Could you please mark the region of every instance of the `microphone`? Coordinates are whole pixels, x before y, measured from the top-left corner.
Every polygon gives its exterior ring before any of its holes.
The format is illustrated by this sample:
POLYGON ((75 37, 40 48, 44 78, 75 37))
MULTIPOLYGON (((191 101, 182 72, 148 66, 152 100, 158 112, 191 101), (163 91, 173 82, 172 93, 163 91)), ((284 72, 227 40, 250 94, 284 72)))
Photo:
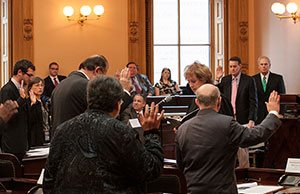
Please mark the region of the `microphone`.
POLYGON ((159 105, 158 106, 167 102, 170 102, 171 101, 173 97, 172 96, 168 96, 166 97, 155 105, 159 105))

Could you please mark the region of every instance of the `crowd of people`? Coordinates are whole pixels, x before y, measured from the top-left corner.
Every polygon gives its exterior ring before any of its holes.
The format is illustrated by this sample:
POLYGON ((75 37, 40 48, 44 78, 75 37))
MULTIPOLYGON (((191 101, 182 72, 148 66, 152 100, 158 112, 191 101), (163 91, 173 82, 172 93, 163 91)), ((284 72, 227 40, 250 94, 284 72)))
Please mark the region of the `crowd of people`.
MULTIPOLYGON (((171 77, 171 69, 162 68, 160 80, 153 85, 146 75, 138 73, 138 65, 134 62, 130 62, 113 78, 106 75, 110 64, 102 54, 89 57, 80 64, 78 70, 71 72, 68 77, 58 75, 59 64, 55 62, 49 64, 49 76, 44 79, 34 76, 35 67, 30 61, 23 59, 15 63, 12 78, 0 89, 0 121, 1 151, 16 155, 20 162, 28 149, 51 142, 50 153, 45 167, 44 184, 44 193, 80 193, 84 191, 90 193, 143 193, 146 182, 156 179, 160 175, 163 165, 163 153, 158 130, 165 111, 159 112, 159 107, 152 103, 150 108, 146 103, 146 96, 166 96, 185 93, 171 77), (129 119, 138 119, 144 132, 144 141, 140 140, 138 132, 129 125, 129 119)), ((178 168, 185 174, 189 193, 237 193, 233 171, 237 155, 240 167, 249 167, 248 147, 266 141, 280 125, 279 116, 284 114, 285 107, 279 105, 279 94, 285 94, 283 76, 270 72, 271 62, 267 56, 258 57, 258 68, 260 72, 252 77, 241 72, 242 63, 239 57, 231 57, 228 64, 230 74, 223 77, 223 67, 218 67, 215 74, 217 80, 213 80, 212 73, 206 65, 196 62, 185 67, 184 74, 191 93, 195 94, 195 98, 191 102, 181 126, 176 131, 176 156, 178 168)))

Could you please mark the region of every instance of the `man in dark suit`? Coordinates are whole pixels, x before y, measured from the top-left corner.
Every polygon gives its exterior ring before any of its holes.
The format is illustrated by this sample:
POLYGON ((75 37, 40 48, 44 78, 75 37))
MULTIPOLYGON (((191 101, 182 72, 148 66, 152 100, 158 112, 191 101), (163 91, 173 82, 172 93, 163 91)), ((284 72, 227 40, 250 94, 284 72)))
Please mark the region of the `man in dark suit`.
POLYGON ((86 95, 86 88, 89 80, 94 76, 102 74, 106 74, 108 67, 108 62, 104 56, 95 55, 88 58, 80 64, 78 71, 71 72, 69 76, 60 84, 54 89, 51 99, 52 127, 51 132, 52 136, 57 126, 65 121, 70 119, 82 113, 86 110, 87 106, 86 95))
MULTIPOLYGON (((229 68, 230 74, 222 78, 221 83, 218 84, 218 89, 219 87, 221 93, 230 100, 233 108, 234 116, 239 124, 247 124, 250 128, 254 126, 257 114, 257 95, 256 86, 255 82, 253 78, 241 72, 241 61, 239 57, 232 57, 229 61, 229 68)), ((249 167, 249 155, 247 149, 241 149, 238 154, 239 162, 239 167, 249 167)))
POLYGON ((141 95, 140 94, 136 94, 133 99, 133 103, 126 108, 120 115, 120 120, 126 124, 130 123, 129 122, 129 119, 139 118, 139 115, 140 113, 143 114, 143 110, 146 104, 145 98, 141 95))
MULTIPOLYGON (((109 65, 105 57, 101 55, 96 55, 88 58, 80 64, 78 71, 71 72, 69 76, 54 89, 51 99, 52 126, 51 133, 52 136, 57 126, 65 121, 70 119, 82 113, 87 109, 86 92, 86 88, 89 80, 95 76, 99 75, 106 74, 109 67, 109 65)), ((121 109, 124 110, 132 101, 131 97, 124 91, 123 103, 121 109)), ((126 71, 122 70, 120 80, 121 84, 127 83, 128 86, 123 87, 129 91, 129 80, 124 79, 124 73, 129 79, 129 75, 130 74, 126 75, 126 71)))
POLYGON ((149 95, 151 96, 155 94, 155 92, 154 88, 146 75, 140 74, 136 71, 138 71, 138 67, 136 63, 132 62, 129 62, 126 66, 129 70, 131 81, 130 79, 131 88, 130 92, 133 97, 136 94, 140 94, 144 96, 148 96, 149 95))
MULTIPOLYGON (((267 101, 272 91, 277 91, 279 95, 280 94, 285 94, 286 90, 285 91, 285 86, 283 78, 281 75, 270 72, 271 62, 269 58, 265 56, 262 56, 258 58, 258 68, 260 72, 252 77, 255 79, 255 80, 257 88, 258 102, 258 110, 256 123, 258 124, 262 122, 262 120, 266 117, 268 113, 267 108, 265 104, 267 101)), ((280 114, 283 115, 285 111, 285 106, 281 104, 280 109, 280 114)))
POLYGON ((58 75, 59 67, 58 63, 54 62, 53 62, 49 64, 49 74, 51 74, 44 79, 45 83, 45 85, 43 95, 47 98, 51 98, 51 96, 52 92, 57 85, 64 79, 66 78, 66 76, 60 75, 58 75))
POLYGON ((257 93, 256 86, 255 82, 253 78, 241 72, 241 61, 239 57, 232 57, 229 61, 229 67, 230 75, 223 77, 220 84, 218 84, 218 88, 219 88, 221 93, 222 93, 229 99, 230 99, 233 107, 235 116, 237 121, 241 124, 248 124, 252 128, 256 119, 257 113, 257 93), (233 102, 233 95, 234 79, 236 79, 236 84, 237 89, 235 98, 235 102, 233 102))
POLYGON ((220 93, 217 87, 211 84, 204 84, 196 92, 197 98, 196 102, 200 109, 197 116, 182 124, 176 135, 176 156, 178 168, 183 171, 186 179, 189 194, 197 194, 202 193, 215 194, 219 193, 226 194, 237 194, 236 180, 234 171, 236 159, 236 155, 239 147, 246 147, 257 144, 266 140, 279 128, 281 122, 278 116, 280 98, 276 92, 271 93, 267 106, 269 113, 265 120, 259 125, 249 128, 241 125, 235 121, 233 117, 217 113, 219 112, 221 101, 220 93))
POLYGON ((87 88, 87 92, 88 110, 74 118, 65 122, 58 127, 51 144, 50 152, 46 163, 43 184, 43 190, 45 194, 89 193, 146 193, 145 183, 154 180, 159 177, 163 166, 163 154, 158 130, 163 114, 163 110, 160 116, 156 116, 159 108, 152 103, 150 112, 147 104, 145 117, 141 116, 141 124, 144 131, 145 145, 140 141, 138 132, 121 122, 115 119, 119 113, 121 102, 122 104, 123 89, 120 83, 114 78, 107 76, 100 76, 90 81, 87 88))
POLYGON ((28 109, 26 101, 26 97, 24 88, 29 82, 34 75, 35 67, 32 63, 33 62, 23 59, 16 62, 13 69, 13 77, 1 88, 0 95, 0 103, 3 103, 8 100, 17 101, 19 108, 17 113, 7 122, 2 130, 2 138, 1 147, 3 152, 11 153, 17 156, 21 160, 28 148, 27 132, 28 113, 28 109))

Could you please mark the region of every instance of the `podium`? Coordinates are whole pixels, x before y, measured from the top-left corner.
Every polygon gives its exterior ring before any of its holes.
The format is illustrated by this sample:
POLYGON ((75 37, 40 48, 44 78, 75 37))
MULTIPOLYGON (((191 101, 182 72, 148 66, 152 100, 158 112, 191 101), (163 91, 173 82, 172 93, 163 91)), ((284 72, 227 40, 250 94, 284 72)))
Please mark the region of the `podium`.
POLYGON ((280 103, 286 105, 287 110, 284 116, 285 117, 281 119, 282 123, 280 127, 272 136, 267 142, 266 147, 266 154, 263 167, 268 168, 285 169, 287 160, 289 158, 300 158, 300 126, 299 115, 300 109, 299 105, 300 101, 298 95, 293 95, 287 94, 285 95, 280 95, 280 103))

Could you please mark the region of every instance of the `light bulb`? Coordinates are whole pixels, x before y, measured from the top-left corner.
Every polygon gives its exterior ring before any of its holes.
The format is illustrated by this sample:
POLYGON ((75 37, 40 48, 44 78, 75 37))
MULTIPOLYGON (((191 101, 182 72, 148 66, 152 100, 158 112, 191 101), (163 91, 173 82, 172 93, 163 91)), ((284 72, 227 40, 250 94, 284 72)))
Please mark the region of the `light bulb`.
POLYGON ((94 8, 94 13, 99 16, 103 14, 104 12, 104 7, 101 5, 96 5, 94 8))
POLYGON ((292 13, 296 13, 298 8, 297 4, 292 2, 290 3, 288 3, 286 7, 287 11, 292 14, 292 13))
POLYGON ((64 15, 68 17, 72 16, 74 12, 74 9, 70 6, 65 6, 63 10, 64 15))
POLYGON ((90 7, 86 5, 85 5, 80 8, 80 12, 83 16, 87 16, 90 15, 91 11, 92 11, 90 7))
POLYGON ((282 15, 285 11, 285 6, 283 4, 279 3, 275 2, 277 3, 273 3, 271 8, 273 13, 282 15))

